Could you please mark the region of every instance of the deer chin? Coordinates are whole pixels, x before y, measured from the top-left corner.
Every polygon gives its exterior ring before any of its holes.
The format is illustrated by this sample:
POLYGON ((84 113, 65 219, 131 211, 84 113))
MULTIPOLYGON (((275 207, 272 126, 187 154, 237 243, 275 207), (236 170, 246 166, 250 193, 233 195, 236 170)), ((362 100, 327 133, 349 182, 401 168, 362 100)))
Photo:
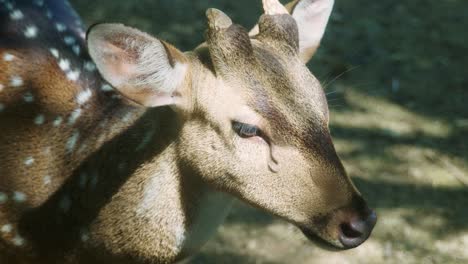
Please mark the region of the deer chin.
POLYGON ((347 250, 341 244, 338 240, 334 241, 328 241, 316 234, 317 233, 309 228, 302 227, 298 227, 307 238, 310 241, 315 245, 320 248, 329 251, 340 251, 347 250))

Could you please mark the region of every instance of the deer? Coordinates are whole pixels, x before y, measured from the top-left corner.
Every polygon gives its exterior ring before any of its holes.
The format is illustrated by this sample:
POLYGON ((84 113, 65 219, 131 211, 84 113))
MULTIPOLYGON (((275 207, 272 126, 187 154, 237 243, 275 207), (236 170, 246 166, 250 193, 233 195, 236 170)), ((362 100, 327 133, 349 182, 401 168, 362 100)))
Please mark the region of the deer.
POLYGON ((207 28, 204 42, 191 51, 183 52, 165 41, 123 24, 101 23, 91 26, 86 33, 81 19, 66 0, 0 0, 0 263, 172 263, 184 260, 196 253, 222 223, 236 199, 296 225, 310 241, 330 250, 343 250, 360 246, 370 235, 377 219, 375 211, 370 208, 347 174, 335 150, 329 128, 329 110, 322 86, 306 66, 320 44, 334 4, 334 0, 295 0, 284 7, 278 0, 262 0, 264 12, 252 31, 234 23, 224 12, 212 8, 207 10, 207 28))

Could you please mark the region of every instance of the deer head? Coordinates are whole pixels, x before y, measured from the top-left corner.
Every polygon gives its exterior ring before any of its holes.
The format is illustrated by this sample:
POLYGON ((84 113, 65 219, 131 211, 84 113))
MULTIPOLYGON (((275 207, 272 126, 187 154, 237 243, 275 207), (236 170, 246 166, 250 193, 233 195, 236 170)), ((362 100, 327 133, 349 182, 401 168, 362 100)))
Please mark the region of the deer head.
POLYGON ((367 240, 376 221, 376 215, 367 205, 347 175, 335 151, 328 126, 329 116, 327 101, 321 85, 305 65, 317 48, 324 32, 333 4, 333 0, 296 0, 288 5, 289 11, 276 0, 263 0, 265 12, 250 35, 242 26, 232 23, 231 19, 219 10, 211 9, 207 10, 208 24, 206 42, 192 52, 183 53, 169 44, 132 28, 117 24, 97 24, 89 30, 87 40, 90 53, 103 77, 133 104, 148 107, 170 105, 177 114, 181 133, 177 142, 178 164, 183 164, 190 177, 198 177, 217 190, 229 193, 248 203, 294 223, 310 238, 338 248, 352 248, 367 240))

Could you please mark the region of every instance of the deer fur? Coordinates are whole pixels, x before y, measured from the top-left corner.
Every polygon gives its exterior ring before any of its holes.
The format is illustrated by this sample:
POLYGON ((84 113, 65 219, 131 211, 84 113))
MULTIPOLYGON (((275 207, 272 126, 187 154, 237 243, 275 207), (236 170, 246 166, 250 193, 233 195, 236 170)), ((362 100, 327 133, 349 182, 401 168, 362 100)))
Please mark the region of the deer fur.
POLYGON ((171 263, 196 253, 222 222, 236 198, 295 224, 307 234, 314 234, 321 243, 340 247, 338 227, 343 220, 363 213, 365 203, 347 175, 334 149, 328 127, 328 109, 326 99, 320 84, 303 63, 312 56, 323 34, 333 0, 296 0, 289 7, 290 16, 277 1, 264 1, 266 14, 260 17, 258 31, 250 36, 245 28, 233 23, 222 11, 211 9, 207 12, 208 22, 206 42, 193 51, 184 53, 167 43, 135 29, 117 24, 98 24, 91 28, 86 39, 80 20, 66 1, 50 0, 25 1, 0 0, 0 263, 171 263), (232 121, 252 124, 262 129, 262 136, 240 137, 233 130, 232 121), (326 5, 326 12, 308 17, 300 7, 316 2, 326 5), (310 21, 319 24, 308 38, 307 27, 310 21), (292 6, 301 14, 296 18, 292 6))

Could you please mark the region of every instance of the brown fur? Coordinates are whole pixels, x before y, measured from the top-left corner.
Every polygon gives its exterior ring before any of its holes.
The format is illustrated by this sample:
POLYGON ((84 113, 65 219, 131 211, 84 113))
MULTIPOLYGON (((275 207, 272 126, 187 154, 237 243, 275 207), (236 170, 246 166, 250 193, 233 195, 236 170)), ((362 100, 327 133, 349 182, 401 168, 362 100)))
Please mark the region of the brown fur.
MULTIPOLYGON (((234 24, 223 13, 209 13, 209 27, 206 44, 184 55, 165 42, 164 48, 172 68, 178 63, 189 64, 188 72, 174 96, 182 98, 171 107, 145 108, 138 104, 145 104, 155 96, 150 88, 137 95, 133 86, 116 87, 119 93, 100 89, 105 82, 96 71, 83 69, 82 62, 91 60, 87 54, 73 55, 69 48, 61 46, 61 33, 48 33, 47 37, 34 40, 42 43, 38 48, 30 48, 31 40, 24 40, 20 31, 2 30, 0 38, 7 34, 11 41, 0 41, 0 54, 14 54, 13 61, 0 60, 0 84, 7 85, 0 93, 0 102, 6 107, 0 114, 0 194, 7 194, 8 200, 0 204, 0 229, 11 224, 11 230, 0 231, 0 263, 170 263, 194 253, 209 238, 211 226, 217 226, 228 211, 233 196, 284 219, 338 247, 338 225, 346 218, 369 210, 346 174, 333 147, 328 128, 328 110, 325 96, 319 83, 305 66, 298 51, 297 27, 289 15, 264 16, 260 22, 261 33, 252 40, 244 28, 234 24), (264 131, 266 141, 255 138, 239 138, 232 129, 232 121, 254 124, 264 131), (71 81, 48 49, 56 45, 61 58, 70 58, 72 67, 81 69, 80 79, 71 81), (12 76, 21 76, 23 84, 16 88, 8 84, 12 76), (91 95, 80 104, 79 95, 89 88, 91 95), (34 102, 25 101, 26 92, 33 96, 34 102), (14 48, 12 42, 19 42, 22 48, 14 48), (56 126, 57 117, 61 117, 63 122, 56 126)), ((48 21, 37 22, 40 31, 53 26, 48 21)), ((73 34, 80 44, 84 41, 78 34, 73 34)), ((145 41, 159 41, 144 35, 145 41)), ((0 12, 9 12, 0 5, 0 12)))

